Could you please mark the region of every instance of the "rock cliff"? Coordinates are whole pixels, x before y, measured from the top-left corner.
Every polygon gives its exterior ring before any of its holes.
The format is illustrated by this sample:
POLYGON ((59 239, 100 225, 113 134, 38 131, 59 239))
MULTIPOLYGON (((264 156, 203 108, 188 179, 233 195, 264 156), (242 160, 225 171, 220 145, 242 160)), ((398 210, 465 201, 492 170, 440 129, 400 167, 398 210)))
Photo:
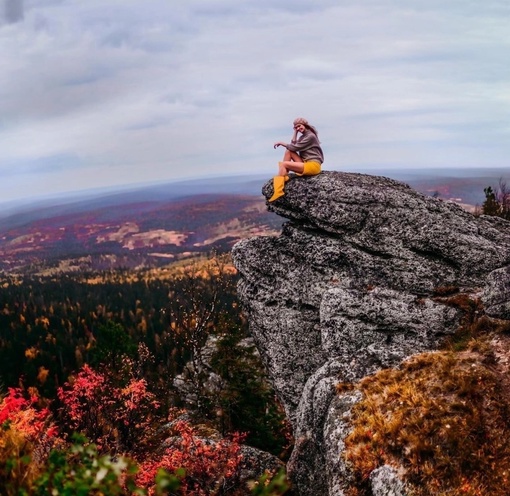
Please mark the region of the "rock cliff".
MULTIPOLYGON (((305 178, 293 177, 286 185, 284 197, 269 205, 268 209, 288 219, 278 237, 257 237, 239 242, 233 249, 234 261, 241 276, 238 291, 248 316, 252 335, 294 429, 295 447, 287 469, 300 495, 343 495, 349 486, 350 475, 341 455, 348 424, 344 420, 360 395, 356 391, 338 395, 335 386, 340 382, 353 382, 382 368, 396 366, 411 355, 436 348, 459 327, 460 310, 445 304, 435 296, 446 287, 481 296, 489 315, 508 319, 510 315, 510 223, 494 217, 476 217, 453 204, 422 195, 404 184, 384 177, 338 172, 324 172, 317 176, 305 178)), ((386 467, 372 474, 374 494, 404 494, 403 484, 386 467)), ((272 195, 272 181, 262 188, 267 199, 272 195)))

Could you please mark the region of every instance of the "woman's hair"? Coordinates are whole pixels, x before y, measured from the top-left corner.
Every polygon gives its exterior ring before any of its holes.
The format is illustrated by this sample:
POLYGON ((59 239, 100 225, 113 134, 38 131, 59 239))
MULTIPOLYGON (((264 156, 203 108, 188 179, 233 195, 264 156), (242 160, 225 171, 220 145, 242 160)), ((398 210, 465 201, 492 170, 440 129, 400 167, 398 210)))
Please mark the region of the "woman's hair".
POLYGON ((318 139, 318 134, 317 130, 314 126, 310 125, 306 119, 301 117, 297 117, 293 122, 294 126, 300 124, 304 125, 306 129, 308 129, 314 133, 317 137, 318 139))

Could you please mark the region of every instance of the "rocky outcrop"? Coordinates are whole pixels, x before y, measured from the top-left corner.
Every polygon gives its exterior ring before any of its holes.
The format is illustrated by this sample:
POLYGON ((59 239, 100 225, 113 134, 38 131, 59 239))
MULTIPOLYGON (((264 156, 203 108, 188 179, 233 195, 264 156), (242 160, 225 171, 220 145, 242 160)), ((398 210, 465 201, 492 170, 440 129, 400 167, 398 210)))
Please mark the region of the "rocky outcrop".
MULTIPOLYGON (((497 218, 475 217, 455 204, 424 196, 402 183, 383 177, 335 172, 324 172, 317 176, 305 178, 293 177, 286 185, 284 197, 269 205, 268 209, 288 219, 279 236, 251 238, 240 242, 233 249, 234 261, 240 273, 239 294, 249 319, 251 332, 293 427, 296 443, 288 468, 298 493, 304 495, 341 495, 349 485, 349 471, 341 456, 343 441, 348 433, 348 417, 357 397, 351 392, 339 397, 334 386, 339 382, 355 381, 381 368, 395 366, 410 355, 435 348, 459 327, 460 311, 433 297, 447 288, 479 294, 486 303, 492 316, 507 318, 510 313, 510 223, 497 218)), ((372 476, 378 494, 403 494, 403 485, 385 468, 372 476), (393 486, 381 487, 381 480, 393 480, 393 486)), ((269 181, 262 190, 267 199, 272 193, 272 185, 269 181)))

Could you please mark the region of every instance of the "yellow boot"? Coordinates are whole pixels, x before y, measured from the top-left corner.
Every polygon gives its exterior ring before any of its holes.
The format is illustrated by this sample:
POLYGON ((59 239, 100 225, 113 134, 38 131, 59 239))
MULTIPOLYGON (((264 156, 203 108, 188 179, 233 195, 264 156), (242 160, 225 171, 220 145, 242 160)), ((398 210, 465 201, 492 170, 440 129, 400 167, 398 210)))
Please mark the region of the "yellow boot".
POLYGON ((267 201, 272 202, 283 196, 284 196, 284 185, 286 181, 284 176, 275 176, 273 179, 274 192, 272 196, 272 197, 267 201))

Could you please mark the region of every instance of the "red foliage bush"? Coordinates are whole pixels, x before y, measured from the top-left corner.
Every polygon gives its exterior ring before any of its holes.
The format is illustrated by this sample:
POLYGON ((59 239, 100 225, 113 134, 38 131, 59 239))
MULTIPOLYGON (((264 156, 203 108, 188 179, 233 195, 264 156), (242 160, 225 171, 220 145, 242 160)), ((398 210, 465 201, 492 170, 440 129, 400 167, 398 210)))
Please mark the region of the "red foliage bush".
POLYGON ((114 385, 114 381, 108 375, 97 372, 85 364, 76 377, 57 390, 57 395, 62 404, 61 413, 71 429, 85 434, 88 439, 95 443, 100 451, 131 451, 140 446, 149 438, 152 432, 152 425, 157 416, 159 405, 154 394, 148 391, 146 380, 131 378, 124 387, 114 385))
POLYGON ((54 425, 49 423, 49 417, 50 413, 48 408, 37 408, 37 404, 39 399, 35 394, 25 395, 20 388, 9 388, 8 393, 2 400, 0 404, 0 424, 11 429, 19 431, 27 440, 36 441, 43 435, 47 438, 56 436, 56 429, 54 425))
POLYGON ((11 495, 18 494, 29 494, 26 492, 22 492, 24 487, 31 484, 38 474, 39 467, 43 464, 51 448, 59 441, 56 428, 50 419, 50 413, 48 409, 39 407, 39 397, 34 393, 27 393, 18 388, 9 388, 7 395, 0 400, 0 482, 1 494, 11 495))
POLYGON ((172 440, 172 446, 167 449, 161 457, 148 460, 141 464, 139 473, 137 477, 137 484, 149 489, 149 495, 154 494, 153 484, 157 473, 162 468, 172 473, 181 468, 185 470, 186 475, 181 484, 181 493, 186 496, 204 496, 212 494, 225 494, 229 488, 235 485, 240 463, 242 459, 240 442, 242 441, 242 436, 236 434, 230 439, 223 439, 216 441, 199 437, 189 423, 182 421, 176 421, 174 428, 177 436, 172 440))

